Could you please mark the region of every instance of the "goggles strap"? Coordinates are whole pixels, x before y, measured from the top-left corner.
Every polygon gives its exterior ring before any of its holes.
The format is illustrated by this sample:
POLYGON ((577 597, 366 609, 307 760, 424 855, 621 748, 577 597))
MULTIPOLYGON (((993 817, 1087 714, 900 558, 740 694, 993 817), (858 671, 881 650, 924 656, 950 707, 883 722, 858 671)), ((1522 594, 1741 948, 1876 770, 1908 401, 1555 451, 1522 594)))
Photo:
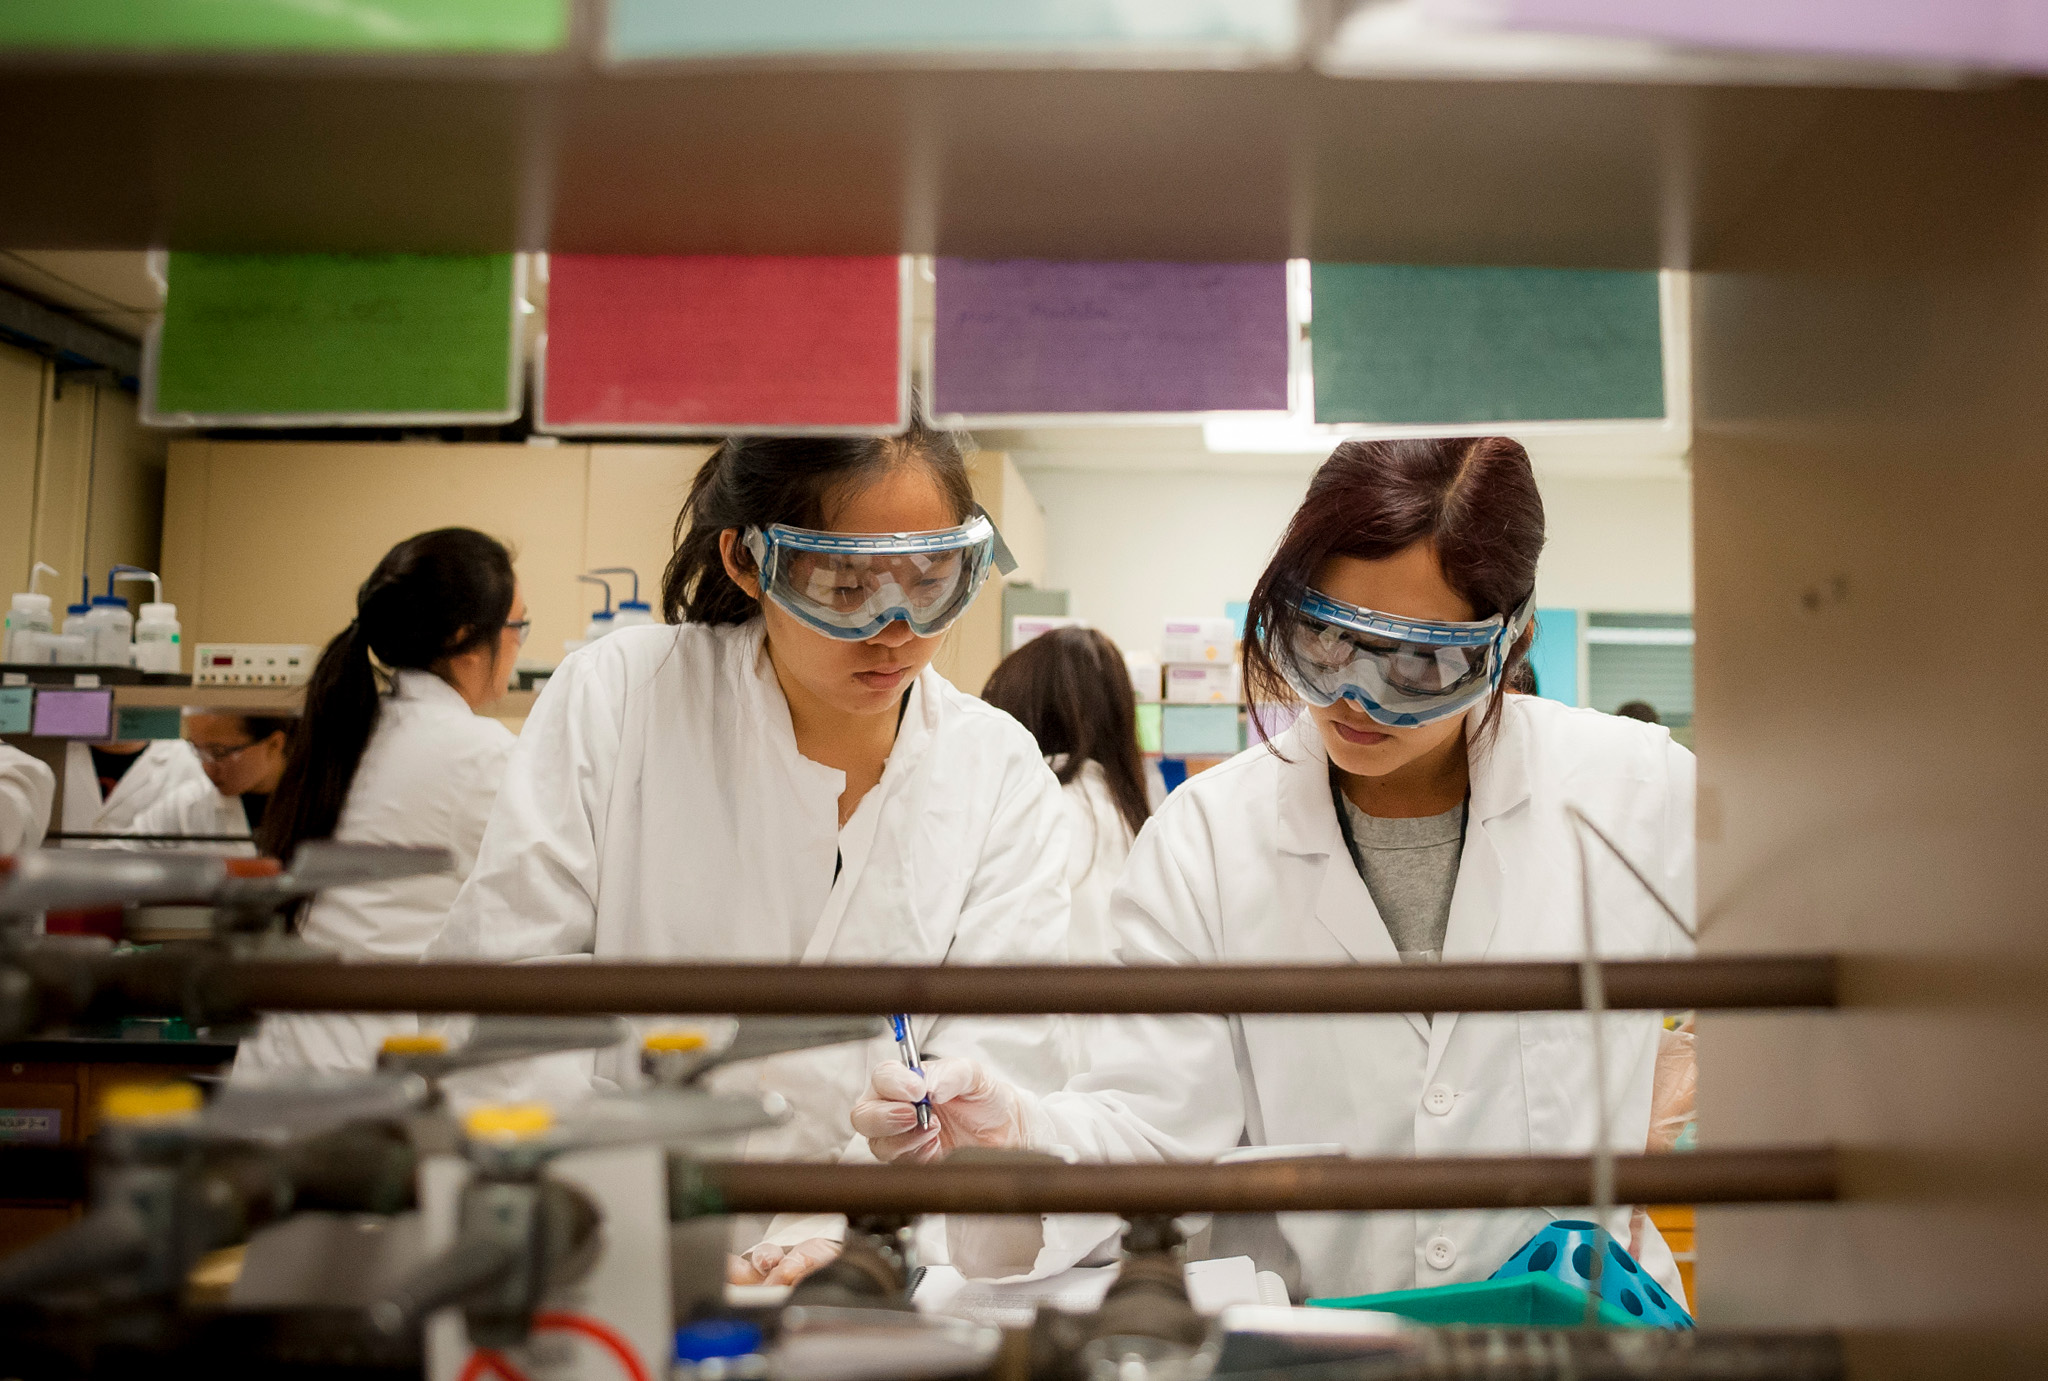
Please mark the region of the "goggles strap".
POLYGON ((993 559, 995 568, 1000 574, 1007 575, 1014 573, 1018 568, 1018 564, 994 520, 978 503, 973 510, 973 515, 988 518, 993 536, 993 559))

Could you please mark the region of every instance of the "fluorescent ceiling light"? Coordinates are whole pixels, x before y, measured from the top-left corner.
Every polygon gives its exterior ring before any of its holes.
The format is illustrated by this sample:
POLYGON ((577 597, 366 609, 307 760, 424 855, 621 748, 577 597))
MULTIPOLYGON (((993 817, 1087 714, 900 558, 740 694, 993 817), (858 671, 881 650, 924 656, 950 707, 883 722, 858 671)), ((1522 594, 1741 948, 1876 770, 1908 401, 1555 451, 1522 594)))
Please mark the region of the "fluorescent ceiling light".
POLYGON ((1534 441, 1539 438, 1571 439, 1579 449, 1681 457, 1690 446, 1684 425, 1671 419, 1595 421, 1473 422, 1450 424, 1394 425, 1371 424, 1337 425, 1308 423, 1292 415, 1269 418, 1219 418, 1203 422, 1204 447, 1215 453, 1326 453, 1344 440, 1503 435, 1534 441))

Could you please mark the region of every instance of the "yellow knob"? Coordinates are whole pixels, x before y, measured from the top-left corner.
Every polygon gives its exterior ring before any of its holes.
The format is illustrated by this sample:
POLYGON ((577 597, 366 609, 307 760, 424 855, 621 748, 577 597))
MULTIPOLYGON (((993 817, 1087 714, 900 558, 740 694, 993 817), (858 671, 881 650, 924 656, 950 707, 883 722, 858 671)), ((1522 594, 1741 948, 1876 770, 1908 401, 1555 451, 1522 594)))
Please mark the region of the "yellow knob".
POLYGON ((693 1028, 651 1033, 644 1040, 644 1050, 655 1053, 695 1051, 704 1047, 709 1043, 704 1033, 693 1028))
POLYGON ((199 1113, 203 1101, 200 1089, 190 1082, 127 1083, 109 1088, 101 1099, 100 1109, 103 1119, 124 1122, 167 1122, 184 1120, 199 1113))
POLYGON ((470 1111, 464 1118, 464 1128, 470 1138, 480 1140, 513 1141, 529 1139, 544 1134, 553 1126, 552 1113, 548 1105, 537 1103, 480 1106, 470 1111))
POLYGON ((383 1053, 393 1055, 424 1055, 445 1053, 449 1047, 445 1036, 431 1033, 386 1035, 381 1046, 383 1053))

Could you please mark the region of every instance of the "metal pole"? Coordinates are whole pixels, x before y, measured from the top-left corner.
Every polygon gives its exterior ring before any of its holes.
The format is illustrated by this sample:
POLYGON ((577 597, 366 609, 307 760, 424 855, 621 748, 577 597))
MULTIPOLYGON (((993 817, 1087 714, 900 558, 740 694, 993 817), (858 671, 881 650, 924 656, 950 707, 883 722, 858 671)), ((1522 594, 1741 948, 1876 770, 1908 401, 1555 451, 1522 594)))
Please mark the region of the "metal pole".
MULTIPOLYGON (((962 1158, 931 1166, 673 1161, 670 1178, 672 1214, 678 1218, 708 1213, 1070 1213, 1175 1214, 1188 1212, 1403 1211, 1577 1206, 1583 1203, 1593 1168, 1588 1157, 1477 1157, 1360 1159, 1321 1157, 1233 1164, 1062 1164, 1050 1158, 977 1163, 962 1158)), ((1623 1203, 1757 1203, 1833 1201, 1838 1194, 1838 1163, 1833 1147, 1817 1147, 1622 1156, 1615 1159, 1616 1198, 1623 1203)))
MULTIPOLYGON (((1226 965, 1191 967, 755 965, 606 962, 563 964, 333 962, 248 960, 224 962, 206 977, 206 993, 218 1005, 268 1011, 456 1012, 481 1014, 870 1015, 894 1013, 1016 1015, 1071 1012, 1114 1014, 1355 1014, 1427 1011, 1500 1012, 1582 1010, 1580 971, 1576 962, 1528 961, 1415 965, 1226 965)), ((1832 956, 1750 956, 1679 960, 1618 961, 1602 965, 1611 1010, 1828 1008, 1838 1004, 1836 966, 1832 956)))

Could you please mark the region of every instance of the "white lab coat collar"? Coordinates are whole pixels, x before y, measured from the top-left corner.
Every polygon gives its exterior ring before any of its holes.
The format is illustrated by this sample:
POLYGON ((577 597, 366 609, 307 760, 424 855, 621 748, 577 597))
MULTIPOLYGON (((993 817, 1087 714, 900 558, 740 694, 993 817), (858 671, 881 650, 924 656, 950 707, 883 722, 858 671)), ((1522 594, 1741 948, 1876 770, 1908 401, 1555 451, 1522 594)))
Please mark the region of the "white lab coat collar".
MULTIPOLYGON (((1283 851, 1306 855, 1343 853, 1343 838, 1335 816, 1329 785, 1329 758, 1318 728, 1311 716, 1303 713, 1278 745, 1286 762, 1278 784, 1279 846, 1283 851)), ((1477 825, 1504 815, 1530 799, 1527 732, 1510 700, 1504 707, 1489 742, 1470 750, 1469 820, 1477 825)), ((1476 727, 1468 725, 1468 742, 1476 727)))
POLYGON ((395 700, 418 702, 461 711, 465 714, 473 714, 474 710, 458 690, 433 672, 415 669, 399 669, 393 672, 391 698, 395 700))
MULTIPOLYGON (((1330 787, 1328 754, 1315 721, 1305 712, 1278 745, 1285 760, 1276 783, 1277 841, 1280 850, 1312 861, 1322 869, 1315 916, 1356 962, 1397 963, 1400 957, 1345 845, 1330 787)), ((1502 890, 1502 858, 1491 833, 1492 823, 1530 799, 1526 736, 1510 706, 1505 707, 1491 739, 1471 754, 1468 825, 1444 943, 1446 961, 1484 959, 1498 921, 1502 890)), ((1409 1013, 1410 1025, 1430 1044, 1429 1070, 1441 1060, 1458 1014, 1440 1013, 1435 1019, 1409 1013)))
MULTIPOLYGON (((824 962, 830 952, 866 864, 886 802, 921 759, 936 728, 940 698, 928 690, 927 681, 938 674, 927 665, 910 688, 895 742, 879 779, 838 834, 840 866, 824 908, 799 961, 806 963, 824 962)), ((845 789, 845 773, 802 756, 796 744, 787 698, 777 678, 765 642, 765 624, 756 619, 744 627, 732 661, 739 701, 752 721, 781 755, 801 790, 819 793, 820 803, 837 821, 838 798, 845 789)))

